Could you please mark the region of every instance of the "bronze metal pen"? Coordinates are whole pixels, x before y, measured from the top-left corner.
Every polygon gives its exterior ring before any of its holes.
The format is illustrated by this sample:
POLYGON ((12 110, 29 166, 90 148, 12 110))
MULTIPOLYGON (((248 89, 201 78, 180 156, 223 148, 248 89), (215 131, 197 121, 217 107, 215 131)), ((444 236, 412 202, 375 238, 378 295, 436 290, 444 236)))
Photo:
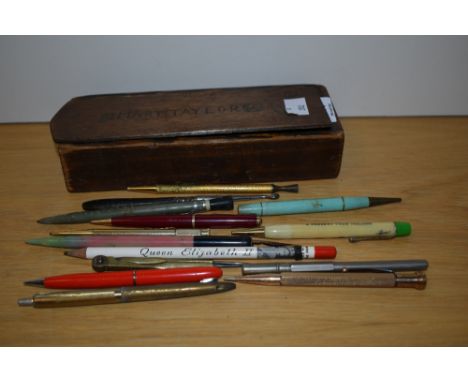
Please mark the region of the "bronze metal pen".
POLYGON ((402 287, 407 288, 424 289, 426 285, 426 278, 425 274, 417 272, 411 273, 356 273, 352 272, 348 273, 310 272, 286 273, 276 274, 261 274, 241 276, 226 276, 223 280, 273 286, 309 286, 332 287, 364 287, 385 288, 402 287))
POLYGON ((64 291, 36 294, 29 298, 22 298, 18 300, 18 305, 22 307, 49 308, 80 306, 134 302, 156 300, 195 296, 212 294, 229 291, 235 289, 235 284, 227 282, 211 282, 207 283, 194 283, 172 284, 136 287, 123 287, 115 289, 100 289, 86 290, 64 291))
POLYGON ((132 191, 150 191, 158 193, 168 193, 172 194, 174 193, 197 194, 246 194, 286 192, 298 193, 298 185, 296 184, 281 186, 273 184, 214 184, 216 185, 207 184, 203 185, 165 185, 143 186, 137 186, 127 187, 127 190, 132 191))

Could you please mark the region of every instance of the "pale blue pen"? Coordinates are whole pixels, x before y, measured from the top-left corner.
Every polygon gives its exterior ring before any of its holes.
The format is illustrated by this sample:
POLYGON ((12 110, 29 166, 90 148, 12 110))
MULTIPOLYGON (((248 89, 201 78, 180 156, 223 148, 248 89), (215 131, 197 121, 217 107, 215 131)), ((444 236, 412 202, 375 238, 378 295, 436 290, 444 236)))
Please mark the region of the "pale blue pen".
POLYGON ((255 214, 259 216, 283 215, 296 214, 341 211, 365 208, 392 203, 401 202, 401 198, 377 197, 336 197, 332 198, 320 198, 280 201, 255 203, 251 203, 239 205, 238 210, 240 214, 255 214))

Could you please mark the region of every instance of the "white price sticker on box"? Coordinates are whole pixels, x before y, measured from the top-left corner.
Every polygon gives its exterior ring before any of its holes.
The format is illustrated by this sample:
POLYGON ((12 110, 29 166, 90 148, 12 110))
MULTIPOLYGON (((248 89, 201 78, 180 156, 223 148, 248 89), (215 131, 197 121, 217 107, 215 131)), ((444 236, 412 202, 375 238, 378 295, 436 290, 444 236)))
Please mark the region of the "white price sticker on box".
POLYGON ((330 97, 320 97, 321 101, 329 117, 331 122, 337 122, 337 120, 333 105, 333 104, 330 97))
POLYGON ((296 98, 292 99, 284 99, 284 103, 286 112, 289 114, 299 115, 300 116, 309 115, 309 113, 305 98, 296 98))

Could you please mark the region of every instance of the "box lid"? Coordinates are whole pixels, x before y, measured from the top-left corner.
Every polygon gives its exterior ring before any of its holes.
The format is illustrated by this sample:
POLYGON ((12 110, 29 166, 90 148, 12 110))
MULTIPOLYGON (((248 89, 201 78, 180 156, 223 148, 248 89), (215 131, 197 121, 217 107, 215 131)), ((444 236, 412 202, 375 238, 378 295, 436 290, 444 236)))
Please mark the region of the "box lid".
POLYGON ((138 93, 85 96, 74 98, 64 105, 53 118, 50 124, 53 140, 58 143, 84 143, 193 136, 218 135, 329 128, 336 123, 336 119, 330 116, 321 97, 329 97, 326 88, 320 85, 287 85, 277 86, 212 89, 180 91, 165 91, 138 93), (285 100, 298 100, 293 102, 293 106, 305 99, 308 115, 298 115, 286 112, 285 100))

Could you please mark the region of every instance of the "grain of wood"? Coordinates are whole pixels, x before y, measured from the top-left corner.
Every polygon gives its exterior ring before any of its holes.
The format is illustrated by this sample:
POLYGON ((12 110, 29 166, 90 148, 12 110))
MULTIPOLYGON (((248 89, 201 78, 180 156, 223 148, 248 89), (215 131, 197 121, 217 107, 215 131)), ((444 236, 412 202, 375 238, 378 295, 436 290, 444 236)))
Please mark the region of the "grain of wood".
MULTIPOLYGON (((413 224, 413 235, 384 242, 366 242, 351 244, 341 239, 317 240, 313 243, 336 245, 339 251, 337 260, 373 260, 426 258, 430 264, 427 289, 423 291, 408 289, 372 289, 273 287, 239 284, 237 290, 223 294, 174 300, 89 307, 39 310, 17 307, 16 299, 34 294, 40 289, 23 286, 22 281, 55 274, 91 271, 89 262, 63 256, 61 249, 27 246, 23 240, 47 235, 50 230, 75 227, 44 226, 36 223, 37 218, 78 210, 84 200, 108 197, 126 197, 127 191, 71 194, 66 191, 58 158, 46 124, 0 125, 0 172, 0 216, 1 220, 0 241, 0 346, 90 345, 127 346, 300 346, 397 345, 403 346, 446 345, 468 345, 468 257, 466 253, 468 246, 468 118, 451 118, 344 118, 345 144, 342 171, 337 179, 299 182, 301 189, 300 195, 282 194, 283 199, 348 195, 393 196, 404 198, 402 203, 354 211, 263 218, 266 224, 344 221, 378 221, 407 220, 413 224)), ((237 270, 226 270, 226 274, 236 274, 237 270)))

